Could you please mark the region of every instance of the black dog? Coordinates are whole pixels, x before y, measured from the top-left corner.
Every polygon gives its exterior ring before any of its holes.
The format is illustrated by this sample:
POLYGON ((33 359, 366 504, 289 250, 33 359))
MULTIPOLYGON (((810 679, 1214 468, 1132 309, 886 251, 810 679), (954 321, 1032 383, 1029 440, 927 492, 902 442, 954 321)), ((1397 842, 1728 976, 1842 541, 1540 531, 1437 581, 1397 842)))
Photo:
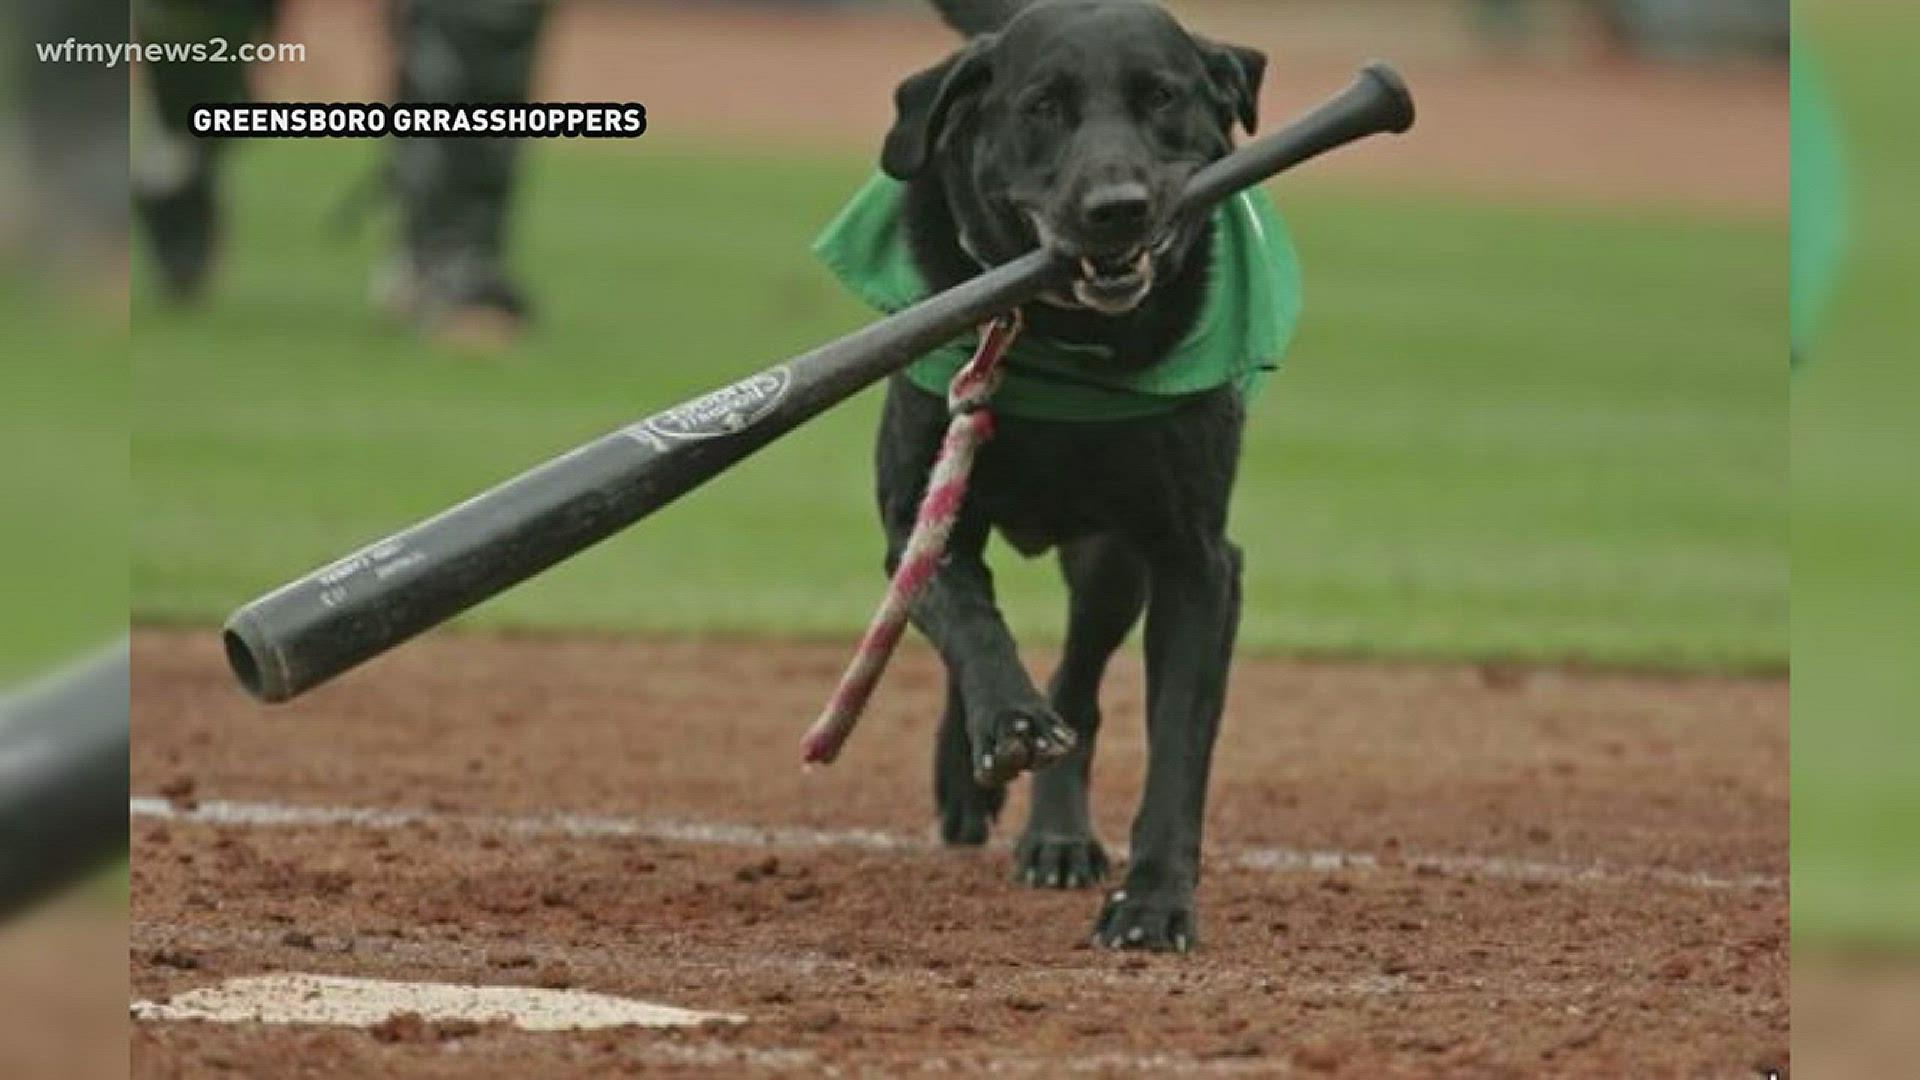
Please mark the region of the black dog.
MULTIPOLYGON (((1241 553, 1224 535, 1244 416, 1241 390, 1229 384, 1180 397, 1152 416, 1079 423, 1005 416, 982 454, 945 563, 914 609, 914 621, 944 655, 950 684, 936 752, 936 794, 943 838, 954 845, 983 843, 1012 777, 1034 770, 1033 814, 1017 846, 1016 879, 1032 886, 1087 887, 1103 879, 1109 865, 1088 817, 1089 767, 1100 722, 1098 691, 1107 662, 1145 611, 1150 764, 1124 884, 1105 900, 1094 934, 1103 945, 1186 951, 1198 941, 1195 904, 1208 776, 1239 615, 1241 553), (1044 696, 1027 676, 997 605, 983 547, 994 529, 1027 555, 1057 547, 1072 612, 1062 662, 1044 696)), ((1252 130, 1264 56, 1192 36, 1163 10, 1143 0, 1039 0, 1033 4, 944 1, 947 21, 974 36, 962 50, 898 87, 898 117, 884 144, 883 171, 906 184, 901 218, 913 261, 931 289, 942 289, 1043 244, 1079 260, 1079 279, 1027 311, 1026 336, 1105 353, 1086 362, 1103 373, 1148 371, 1168 357, 1199 320, 1212 281, 1215 237, 1206 220, 1176 220, 1175 205, 1189 175, 1230 150, 1234 122, 1252 130)), ((902 552, 949 416, 942 399, 900 376, 890 384, 877 446, 878 489, 891 569, 902 552)))

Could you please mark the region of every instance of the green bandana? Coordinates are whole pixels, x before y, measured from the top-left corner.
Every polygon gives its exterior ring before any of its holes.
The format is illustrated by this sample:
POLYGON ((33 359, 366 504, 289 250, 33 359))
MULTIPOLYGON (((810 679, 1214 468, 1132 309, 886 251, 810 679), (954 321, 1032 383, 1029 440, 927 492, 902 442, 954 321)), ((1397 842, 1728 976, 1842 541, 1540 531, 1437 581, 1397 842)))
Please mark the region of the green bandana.
POLYGON ((1797 364, 1808 355, 1835 293, 1847 244, 1847 164, 1841 146, 1838 119, 1812 60, 1801 50, 1794 50, 1791 62, 1791 164, 1790 339, 1792 360, 1797 364))
MULTIPOLYGON (((1228 200, 1213 214, 1213 275, 1197 323, 1169 357, 1148 368, 1126 372, 1108 371, 1108 349, 1021 336, 1007 356, 1004 379, 993 400, 996 411, 1031 419, 1093 421, 1129 419, 1169 411, 1196 394, 1234 383, 1250 396, 1277 365, 1293 333, 1301 305, 1300 273, 1287 230, 1267 193, 1255 187, 1228 200)), ((851 293, 881 312, 894 313, 922 300, 930 292, 909 251, 902 222, 903 183, 876 174, 817 239, 812 250, 851 293)), ((915 385, 943 397, 953 376, 972 355, 974 340, 969 336, 940 347, 905 369, 915 385)))

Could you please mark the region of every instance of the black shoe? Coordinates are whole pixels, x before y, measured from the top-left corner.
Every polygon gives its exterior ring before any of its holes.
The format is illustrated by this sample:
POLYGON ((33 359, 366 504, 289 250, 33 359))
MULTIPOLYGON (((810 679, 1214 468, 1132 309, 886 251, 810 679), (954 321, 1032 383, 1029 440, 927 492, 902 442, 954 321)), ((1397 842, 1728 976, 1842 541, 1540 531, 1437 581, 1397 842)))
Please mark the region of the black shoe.
POLYGON ((196 301, 205 291, 217 251, 220 222, 213 161, 207 154, 171 143, 154 147, 134 175, 134 210, 144 229, 159 275, 162 294, 170 301, 182 303, 196 301))

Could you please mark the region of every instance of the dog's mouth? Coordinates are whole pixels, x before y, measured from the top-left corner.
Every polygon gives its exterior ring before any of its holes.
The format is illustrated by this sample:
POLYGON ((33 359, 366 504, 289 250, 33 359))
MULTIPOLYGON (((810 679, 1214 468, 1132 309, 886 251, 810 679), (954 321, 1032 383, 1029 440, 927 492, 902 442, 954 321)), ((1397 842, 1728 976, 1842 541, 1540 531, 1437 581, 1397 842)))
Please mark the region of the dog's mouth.
POLYGON ((1045 297, 1058 305, 1083 307, 1105 315, 1121 315, 1136 308, 1152 290, 1161 258, 1171 249, 1176 238, 1172 230, 1124 247, 1093 251, 1060 237, 1039 214, 1029 213, 1029 219, 1041 244, 1075 261, 1079 273, 1071 283, 1069 296, 1055 289, 1045 297))
POLYGON ((1085 255, 1078 260, 1079 275, 1072 284, 1074 298, 1084 306, 1104 314, 1122 314, 1138 306, 1154 285, 1159 256, 1170 247, 1173 236, 1169 235, 1114 255, 1085 255))

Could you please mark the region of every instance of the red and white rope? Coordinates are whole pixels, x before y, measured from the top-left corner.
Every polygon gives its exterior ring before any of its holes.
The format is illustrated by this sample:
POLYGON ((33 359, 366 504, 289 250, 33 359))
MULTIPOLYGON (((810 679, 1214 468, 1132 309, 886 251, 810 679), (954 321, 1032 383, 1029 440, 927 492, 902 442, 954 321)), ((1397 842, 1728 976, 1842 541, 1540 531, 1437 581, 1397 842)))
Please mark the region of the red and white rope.
POLYGON ((856 725, 906 627, 913 602, 940 565, 966 493, 977 449, 994 435, 994 416, 987 406, 1000 382, 1004 355, 1020 331, 1021 321, 1017 310, 984 326, 974 355, 953 378, 948 391, 950 423, 927 484, 911 534, 882 601, 825 709, 803 737, 804 760, 810 764, 831 764, 856 725))

